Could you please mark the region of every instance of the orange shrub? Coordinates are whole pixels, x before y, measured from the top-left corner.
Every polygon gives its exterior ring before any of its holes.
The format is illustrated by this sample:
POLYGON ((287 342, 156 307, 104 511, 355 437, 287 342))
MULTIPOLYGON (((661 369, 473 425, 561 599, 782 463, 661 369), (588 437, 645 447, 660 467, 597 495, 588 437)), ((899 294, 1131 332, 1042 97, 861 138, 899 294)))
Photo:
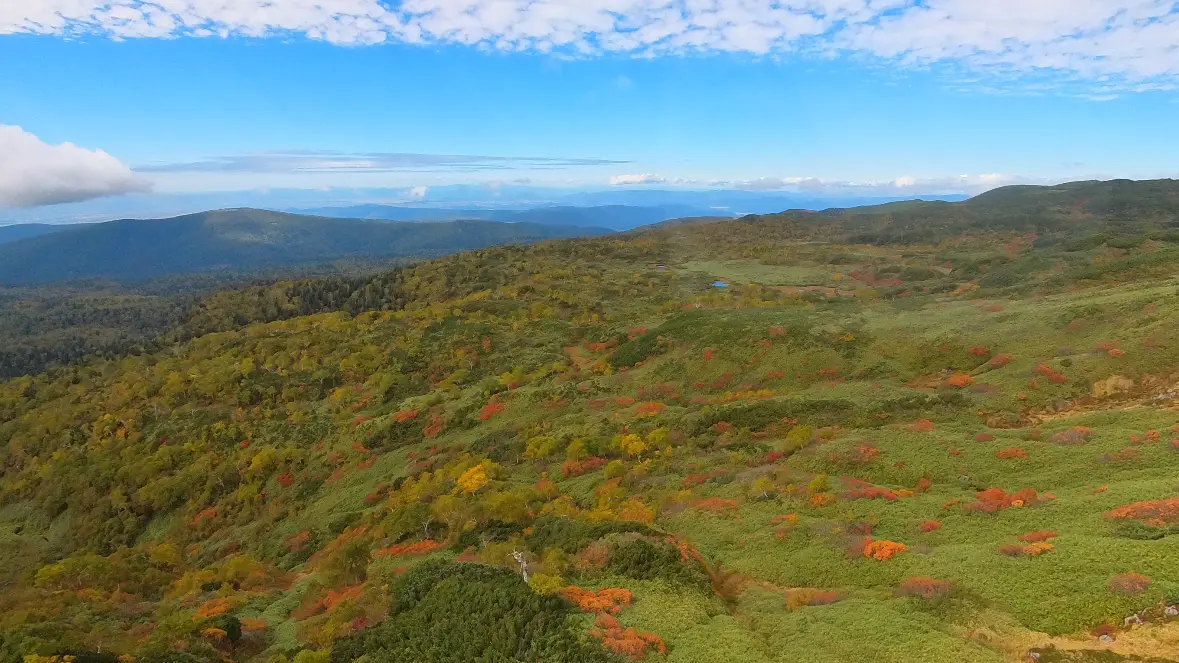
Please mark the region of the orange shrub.
POLYGON ((934 520, 928 520, 920 523, 919 528, 924 532, 932 532, 937 530, 941 528, 942 524, 938 521, 934 520))
POLYGON ((906 552, 908 548, 905 544, 886 540, 870 540, 864 545, 863 552, 864 556, 870 558, 880 561, 886 561, 900 553, 906 552))
POLYGON ((1139 520, 1150 526, 1161 527, 1179 523, 1179 497, 1165 499, 1140 502, 1116 508, 1106 513, 1106 517, 1117 520, 1139 520))
POLYGON ((607 650, 635 661, 644 659, 650 650, 666 654, 666 645, 657 635, 646 632, 640 632, 632 627, 624 629, 620 627, 605 629, 595 628, 590 630, 590 635, 601 639, 603 645, 607 650))
POLYGON ((836 501, 834 496, 829 493, 817 493, 809 496, 808 505, 812 508, 820 508, 832 504, 836 501))
POLYGON ((1026 451, 1020 448, 1006 448, 996 452, 996 457, 1000 459, 1027 459, 1028 455, 1026 451))
POLYGON ((1132 596, 1140 594, 1146 591, 1153 582, 1149 577, 1133 572, 1127 572, 1115 575, 1108 581, 1107 586, 1112 593, 1125 596, 1132 596))
POLYGON ((394 413, 393 418, 396 423, 403 423, 414 419, 418 416, 419 412, 416 408, 409 410, 405 410, 394 413))
POLYGON ((956 388, 962 388, 967 387, 973 384, 973 380, 970 375, 962 374, 956 374, 944 380, 944 384, 949 387, 956 388))
POLYGON ((1034 543, 1046 541, 1059 536, 1057 532, 1049 530, 1037 530, 1025 534, 1018 537, 1019 540, 1028 543, 1034 543))
POLYGON ((977 493, 977 500, 964 506, 967 511, 993 514, 1000 510, 1012 507, 1017 508, 1035 506, 1045 501, 1052 499, 1048 494, 1040 495, 1033 489, 1025 489, 1009 494, 1000 489, 990 488, 977 493))
POLYGON ((230 598, 226 597, 218 597, 210 600, 201 605, 194 613, 192 617, 193 621, 198 621, 226 613, 231 608, 230 598))
POLYGON ((621 588, 605 588, 598 590, 589 590, 570 585, 560 590, 559 594, 584 612, 617 614, 625 607, 630 605, 633 597, 631 591, 621 588))
POLYGON ((666 405, 661 402, 645 402, 640 404, 635 408, 634 415, 639 418, 656 416, 661 413, 666 409, 666 405))

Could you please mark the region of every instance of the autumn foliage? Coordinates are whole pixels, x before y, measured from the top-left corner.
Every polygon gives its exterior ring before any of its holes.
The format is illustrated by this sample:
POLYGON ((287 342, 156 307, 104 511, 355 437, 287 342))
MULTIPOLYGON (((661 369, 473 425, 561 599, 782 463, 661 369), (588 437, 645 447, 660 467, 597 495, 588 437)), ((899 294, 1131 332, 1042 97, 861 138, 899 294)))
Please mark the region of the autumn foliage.
POLYGON ((585 589, 575 586, 569 586, 560 590, 559 594, 584 612, 617 614, 625 607, 630 605, 633 595, 629 590, 621 588, 605 588, 597 590, 585 589))
POLYGON ((653 633, 641 632, 632 627, 623 628, 616 618, 608 614, 602 614, 595 620, 594 627, 590 631, 591 636, 601 639, 603 646, 611 652, 635 661, 644 659, 651 650, 661 654, 666 653, 667 649, 663 640, 653 633))
POLYGON ((863 547, 863 556, 869 558, 879 561, 886 561, 898 554, 907 552, 908 548, 905 544, 886 540, 868 540, 863 547))
POLYGON ((1146 591, 1152 583, 1151 578, 1135 572, 1124 572, 1114 576, 1108 581, 1107 586, 1110 592, 1118 595, 1127 596, 1134 596, 1142 593, 1146 591))
POLYGON ((919 598, 926 600, 935 600, 948 596, 952 587, 948 581, 938 580, 924 576, 907 578, 898 585, 897 592, 899 596, 919 598))
POLYGON ((1179 523, 1179 497, 1140 502, 1116 508, 1106 513, 1108 518, 1116 520, 1137 520, 1154 527, 1163 527, 1179 523))
POLYGON ((424 555, 438 550, 442 548, 443 544, 433 540, 427 539, 418 542, 402 544, 395 544, 381 549, 374 553, 374 557, 389 556, 391 557, 424 555))
POLYGON ((1035 489, 1022 489, 1014 493, 1008 493, 996 487, 977 492, 975 501, 965 505, 965 509, 969 512, 978 512, 992 514, 1004 509, 1036 506, 1052 498, 1048 494, 1040 495, 1035 489))

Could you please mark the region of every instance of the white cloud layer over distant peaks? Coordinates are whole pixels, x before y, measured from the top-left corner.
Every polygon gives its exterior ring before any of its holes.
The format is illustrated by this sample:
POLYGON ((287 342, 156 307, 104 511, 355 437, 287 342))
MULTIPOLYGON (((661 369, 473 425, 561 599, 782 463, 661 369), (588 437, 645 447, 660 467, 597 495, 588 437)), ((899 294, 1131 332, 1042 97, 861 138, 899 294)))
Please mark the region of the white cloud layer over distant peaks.
POLYGON ((149 185, 116 158, 100 150, 88 150, 69 143, 49 145, 19 127, 0 125, 0 207, 24 207, 81 201, 105 196, 148 191, 149 185))
POLYGON ((664 178, 651 174, 627 174, 623 175, 617 175, 610 178, 610 184, 615 186, 654 184, 659 184, 667 182, 664 178))
POLYGON ((679 178, 665 178, 655 174, 614 176, 610 180, 611 185, 669 184, 688 187, 728 188, 761 192, 779 191, 823 195, 903 195, 926 194, 975 194, 1003 186, 1015 184, 1054 184, 1061 180, 1045 178, 1032 178, 1001 174, 991 174, 927 177, 902 176, 891 180, 836 180, 813 177, 764 177, 748 180, 699 180, 679 178))
POLYGON ((907 67, 943 63, 978 73, 1010 72, 1044 74, 1082 80, 1099 89, 1126 90, 1172 87, 1179 77, 1179 3, 1172 0, 230 0, 6 0, 0 3, 0 34, 18 32, 61 35, 95 34, 118 38, 197 36, 268 36, 296 34, 342 44, 370 44, 383 42, 472 44, 500 50, 557 51, 585 55, 613 52, 648 56, 697 52, 852 54, 870 56, 907 67))

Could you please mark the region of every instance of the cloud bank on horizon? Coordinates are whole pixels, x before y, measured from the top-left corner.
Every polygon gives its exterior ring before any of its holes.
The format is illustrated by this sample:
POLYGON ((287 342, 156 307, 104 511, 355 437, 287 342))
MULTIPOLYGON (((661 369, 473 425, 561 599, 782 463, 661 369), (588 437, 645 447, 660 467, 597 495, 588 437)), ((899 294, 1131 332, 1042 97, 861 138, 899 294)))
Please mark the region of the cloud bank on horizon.
POLYGON ((902 66, 950 65, 970 76, 993 74, 1054 75, 1062 81, 1081 82, 1100 90, 1174 89, 1179 75, 1179 4, 1172 0, 672 0, 333 0, 23 0, 0 3, 0 33, 28 33, 66 36, 97 35, 118 39, 192 37, 261 37, 298 35, 339 44, 360 45, 386 43, 475 45, 496 50, 554 52, 576 56, 616 53, 647 57, 693 53, 791 54, 867 56, 902 66))

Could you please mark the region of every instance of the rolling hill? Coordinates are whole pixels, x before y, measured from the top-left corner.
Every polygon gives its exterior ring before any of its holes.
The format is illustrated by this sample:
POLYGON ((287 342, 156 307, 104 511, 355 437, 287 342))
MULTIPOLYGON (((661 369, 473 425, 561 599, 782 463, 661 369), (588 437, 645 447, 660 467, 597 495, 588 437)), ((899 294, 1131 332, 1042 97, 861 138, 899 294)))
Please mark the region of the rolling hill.
POLYGON ((250 209, 234 209, 201 213, 160 220, 125 220, 75 226, 50 234, 27 238, 0 245, 0 284, 42 283, 92 277, 105 277, 118 280, 146 279, 171 274, 315 263, 354 257, 427 256, 508 243, 611 232, 601 228, 479 221, 415 224, 393 224, 365 220, 318 217, 250 209))

